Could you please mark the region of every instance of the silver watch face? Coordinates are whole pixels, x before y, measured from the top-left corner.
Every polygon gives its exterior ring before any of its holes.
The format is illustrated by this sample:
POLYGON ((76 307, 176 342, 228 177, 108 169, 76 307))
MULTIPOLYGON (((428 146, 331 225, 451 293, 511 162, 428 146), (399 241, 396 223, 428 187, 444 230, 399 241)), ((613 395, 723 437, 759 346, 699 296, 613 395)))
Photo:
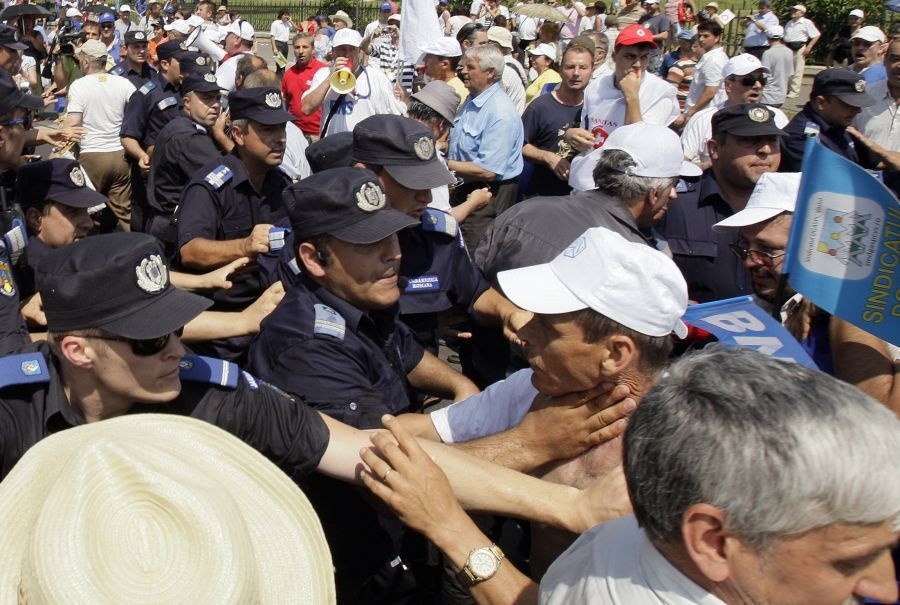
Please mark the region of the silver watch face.
POLYGON ((487 548, 480 548, 471 553, 468 562, 468 567, 472 574, 480 579, 486 579, 490 577, 495 573, 498 566, 498 562, 496 556, 487 548))

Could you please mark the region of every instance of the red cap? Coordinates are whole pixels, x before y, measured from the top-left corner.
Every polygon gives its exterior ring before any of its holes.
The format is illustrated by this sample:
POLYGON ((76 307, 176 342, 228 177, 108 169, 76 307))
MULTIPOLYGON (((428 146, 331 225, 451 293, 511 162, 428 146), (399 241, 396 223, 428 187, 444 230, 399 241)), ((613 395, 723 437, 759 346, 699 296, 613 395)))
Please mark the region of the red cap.
POLYGON ((641 25, 637 24, 632 24, 621 31, 615 41, 615 47, 636 45, 641 44, 647 44, 655 48, 659 48, 654 40, 652 32, 641 25))

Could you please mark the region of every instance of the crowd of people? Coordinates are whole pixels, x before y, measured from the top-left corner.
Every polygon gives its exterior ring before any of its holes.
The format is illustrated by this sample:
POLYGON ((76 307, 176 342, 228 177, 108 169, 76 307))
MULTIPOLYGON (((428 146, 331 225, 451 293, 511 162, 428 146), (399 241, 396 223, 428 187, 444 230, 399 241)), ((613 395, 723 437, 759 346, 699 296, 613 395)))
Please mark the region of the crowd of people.
POLYGON ((344 11, 301 19, 282 9, 267 34, 211 0, 190 7, 154 1, 111 7, 66 1, 52 25, 26 4, 13 4, 0 31, 0 524, 9 539, 0 549, 0 601, 55 602, 72 581, 78 602, 540 603, 701 604, 893 602, 899 597, 892 558, 900 530, 898 339, 890 343, 815 305, 784 278, 784 261, 809 137, 900 190, 900 135, 892 128, 900 95, 900 39, 850 13, 851 32, 828 43, 830 66, 816 73, 802 110, 793 115, 785 100, 807 95, 801 74, 821 34, 801 4, 782 25, 767 0, 743 20, 744 48, 729 57, 722 30, 735 16, 692 0, 603 3, 477 0, 464 7, 380 5, 377 19, 363 26, 344 11), (749 296, 808 352, 818 371, 747 349, 727 349, 683 318, 689 305, 749 296), (413 59, 403 40, 420 40, 413 59), (78 565, 57 574, 63 557, 78 565))

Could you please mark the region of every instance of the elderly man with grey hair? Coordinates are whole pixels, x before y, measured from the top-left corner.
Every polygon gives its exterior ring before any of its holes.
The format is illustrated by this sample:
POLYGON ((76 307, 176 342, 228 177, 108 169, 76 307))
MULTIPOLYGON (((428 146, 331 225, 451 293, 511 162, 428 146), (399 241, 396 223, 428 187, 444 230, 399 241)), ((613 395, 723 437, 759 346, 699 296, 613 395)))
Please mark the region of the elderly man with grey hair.
POLYGON ((457 115, 450 137, 448 152, 448 168, 467 183, 460 190, 467 191, 487 186, 493 195, 491 201, 483 208, 472 213, 461 228, 470 251, 494 218, 501 214, 517 201, 518 189, 517 181, 523 167, 522 150, 524 135, 523 125, 513 103, 500 86, 505 60, 499 49, 491 44, 468 48, 460 62, 470 95, 457 115))
MULTIPOLYGON (((643 400, 631 418, 624 439, 625 474, 634 513, 593 527, 560 556, 537 586, 508 562, 498 565, 491 577, 475 585, 471 592, 479 603, 603 603, 629 605, 735 605, 744 603, 837 605, 869 599, 892 603, 898 595, 890 549, 897 543, 900 520, 900 460, 894 451, 900 437, 900 422, 892 413, 851 386, 819 372, 751 351, 711 348, 676 362, 643 400)), ((395 470, 389 487, 366 482, 377 495, 388 500, 405 522, 423 532, 460 567, 486 538, 454 501, 439 471, 402 429, 391 425, 403 449, 379 444, 384 460, 366 456, 382 473, 384 464, 395 470)))

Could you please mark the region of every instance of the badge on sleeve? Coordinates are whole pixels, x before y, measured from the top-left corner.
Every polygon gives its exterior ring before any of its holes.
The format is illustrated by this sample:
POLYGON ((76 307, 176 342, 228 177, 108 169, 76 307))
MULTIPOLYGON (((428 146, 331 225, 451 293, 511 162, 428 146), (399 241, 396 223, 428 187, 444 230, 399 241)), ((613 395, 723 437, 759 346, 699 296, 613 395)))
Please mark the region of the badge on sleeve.
POLYGON ((147 95, 157 87, 156 83, 152 81, 147 81, 139 90, 140 94, 147 95))
POLYGON ((164 99, 158 102, 157 105, 158 110, 162 111, 168 108, 168 107, 177 106, 178 102, 177 98, 173 96, 164 99))
POLYGON ((218 190, 233 178, 233 173, 230 168, 224 165, 220 165, 205 176, 204 181, 206 182, 216 190, 218 190))
POLYGON ((9 264, 4 260, 0 260, 0 294, 9 298, 13 297, 16 293, 15 283, 13 280, 11 269, 9 264))
POLYGON ((445 212, 427 207, 422 217, 422 230, 441 233, 455 237, 458 231, 458 223, 451 215, 445 212))
POLYGON ((25 354, 11 355, 0 358, 0 388, 14 385, 49 382, 50 374, 43 356, 39 353, 34 352, 25 354))
POLYGON ((323 304, 314 304, 315 315, 314 328, 313 330, 314 334, 322 334, 334 337, 340 340, 344 340, 346 328, 346 321, 337 311, 323 304))

